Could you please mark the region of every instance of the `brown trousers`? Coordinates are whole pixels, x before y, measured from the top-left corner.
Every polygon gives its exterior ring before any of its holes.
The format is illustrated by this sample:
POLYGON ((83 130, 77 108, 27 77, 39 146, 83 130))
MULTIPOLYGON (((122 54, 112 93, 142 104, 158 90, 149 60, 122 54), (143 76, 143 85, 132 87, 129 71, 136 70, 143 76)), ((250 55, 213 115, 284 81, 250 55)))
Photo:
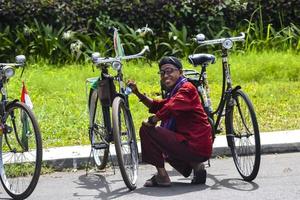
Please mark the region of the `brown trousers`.
POLYGON ((183 141, 183 142, 176 141, 175 132, 169 130, 161 127, 148 127, 143 124, 140 130, 140 135, 142 151, 142 161, 147 163, 153 165, 158 168, 163 168, 165 160, 167 162, 180 173, 185 177, 187 177, 191 174, 192 170, 190 163, 193 162, 205 162, 209 158, 197 155, 190 150, 187 142, 183 141))

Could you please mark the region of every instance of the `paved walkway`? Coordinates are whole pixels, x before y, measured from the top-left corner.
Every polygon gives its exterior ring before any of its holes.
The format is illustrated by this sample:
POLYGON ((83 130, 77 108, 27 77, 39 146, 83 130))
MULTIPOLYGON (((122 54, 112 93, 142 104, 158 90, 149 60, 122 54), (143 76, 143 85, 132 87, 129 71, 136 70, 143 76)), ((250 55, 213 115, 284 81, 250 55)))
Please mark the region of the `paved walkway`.
MULTIPOLYGON (((43 152, 43 160, 58 169, 63 168, 78 168, 86 165, 87 162, 90 155, 90 145, 84 146, 70 146, 54 148, 46 149, 43 152)), ((261 140, 262 152, 263 154, 272 153, 298 152, 300 152, 300 130, 293 130, 291 131, 285 131, 273 132, 261 133, 261 140)), ((229 149, 227 146, 226 136, 217 136, 214 143, 213 157, 218 156, 226 155, 230 155, 229 149)), ((113 160, 115 160, 115 153, 113 145, 110 149, 110 152, 113 160)), ((139 146, 139 150, 141 149, 139 146)))

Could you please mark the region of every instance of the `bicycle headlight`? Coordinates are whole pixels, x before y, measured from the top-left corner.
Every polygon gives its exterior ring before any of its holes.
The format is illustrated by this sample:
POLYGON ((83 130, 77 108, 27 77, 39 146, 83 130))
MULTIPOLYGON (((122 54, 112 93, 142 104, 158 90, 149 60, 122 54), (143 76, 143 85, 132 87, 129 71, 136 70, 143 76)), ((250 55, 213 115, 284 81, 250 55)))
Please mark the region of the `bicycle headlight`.
POLYGON ((226 49, 230 49, 233 45, 233 44, 232 40, 228 39, 225 39, 223 43, 222 42, 222 46, 226 49))
POLYGON ((14 68, 10 66, 6 66, 4 67, 3 68, 4 75, 7 79, 8 78, 12 77, 15 73, 14 68))
POLYGON ((116 61, 112 63, 112 68, 117 71, 121 69, 121 63, 117 61, 116 61))

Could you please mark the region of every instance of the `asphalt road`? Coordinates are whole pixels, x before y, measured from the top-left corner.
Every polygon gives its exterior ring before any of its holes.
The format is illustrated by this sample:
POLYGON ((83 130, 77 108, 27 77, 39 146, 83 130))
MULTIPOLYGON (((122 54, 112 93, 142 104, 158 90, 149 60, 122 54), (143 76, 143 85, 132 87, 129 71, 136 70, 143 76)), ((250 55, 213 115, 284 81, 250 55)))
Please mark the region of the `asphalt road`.
MULTIPOLYGON (((250 183, 242 181, 237 171, 231 158, 211 159, 211 167, 207 168, 208 174, 207 184, 203 185, 191 185, 190 180, 181 176, 170 167, 167 167, 172 181, 172 186, 168 188, 145 188, 142 186, 145 180, 151 177, 154 172, 154 168, 149 165, 140 165, 139 171, 138 186, 136 190, 129 192, 124 183, 118 170, 109 169, 104 172, 97 172, 93 171, 89 172, 87 176, 84 170, 80 170, 75 172, 57 172, 52 174, 41 176, 37 186, 34 192, 28 199, 37 200, 49 200, 98 199, 128 199, 132 200, 163 199, 190 199, 219 199, 243 200, 252 199, 269 199, 271 200, 300 199, 300 153, 289 153, 285 154, 281 154, 263 155, 260 170, 256 179, 250 183)), ((1 186, 0 193, 0 199, 5 199, 9 198, 1 186)))

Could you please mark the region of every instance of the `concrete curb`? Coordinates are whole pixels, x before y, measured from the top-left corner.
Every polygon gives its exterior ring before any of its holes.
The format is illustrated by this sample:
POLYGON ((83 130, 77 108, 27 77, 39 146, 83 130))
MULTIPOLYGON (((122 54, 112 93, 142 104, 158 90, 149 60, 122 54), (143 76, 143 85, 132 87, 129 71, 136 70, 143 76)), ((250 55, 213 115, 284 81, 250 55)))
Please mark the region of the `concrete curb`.
MULTIPOLYGON (((86 166, 88 161, 92 164, 89 166, 93 166, 93 160, 92 158, 89 160, 91 149, 89 145, 83 146, 72 146, 53 148, 43 150, 43 161, 48 165, 58 170, 65 168, 82 168, 86 166)), ((290 131, 281 131, 275 132, 261 133, 261 150, 262 154, 279 153, 296 152, 300 152, 300 130, 294 130, 290 131)), ((214 143, 213 153, 212 157, 223 156, 230 156, 231 154, 227 144, 226 136, 217 136, 214 143)), ((115 165, 117 165, 117 161, 114 147, 113 144, 110 148, 111 159, 115 165)), ((140 144, 138 144, 140 151, 140 144)))

